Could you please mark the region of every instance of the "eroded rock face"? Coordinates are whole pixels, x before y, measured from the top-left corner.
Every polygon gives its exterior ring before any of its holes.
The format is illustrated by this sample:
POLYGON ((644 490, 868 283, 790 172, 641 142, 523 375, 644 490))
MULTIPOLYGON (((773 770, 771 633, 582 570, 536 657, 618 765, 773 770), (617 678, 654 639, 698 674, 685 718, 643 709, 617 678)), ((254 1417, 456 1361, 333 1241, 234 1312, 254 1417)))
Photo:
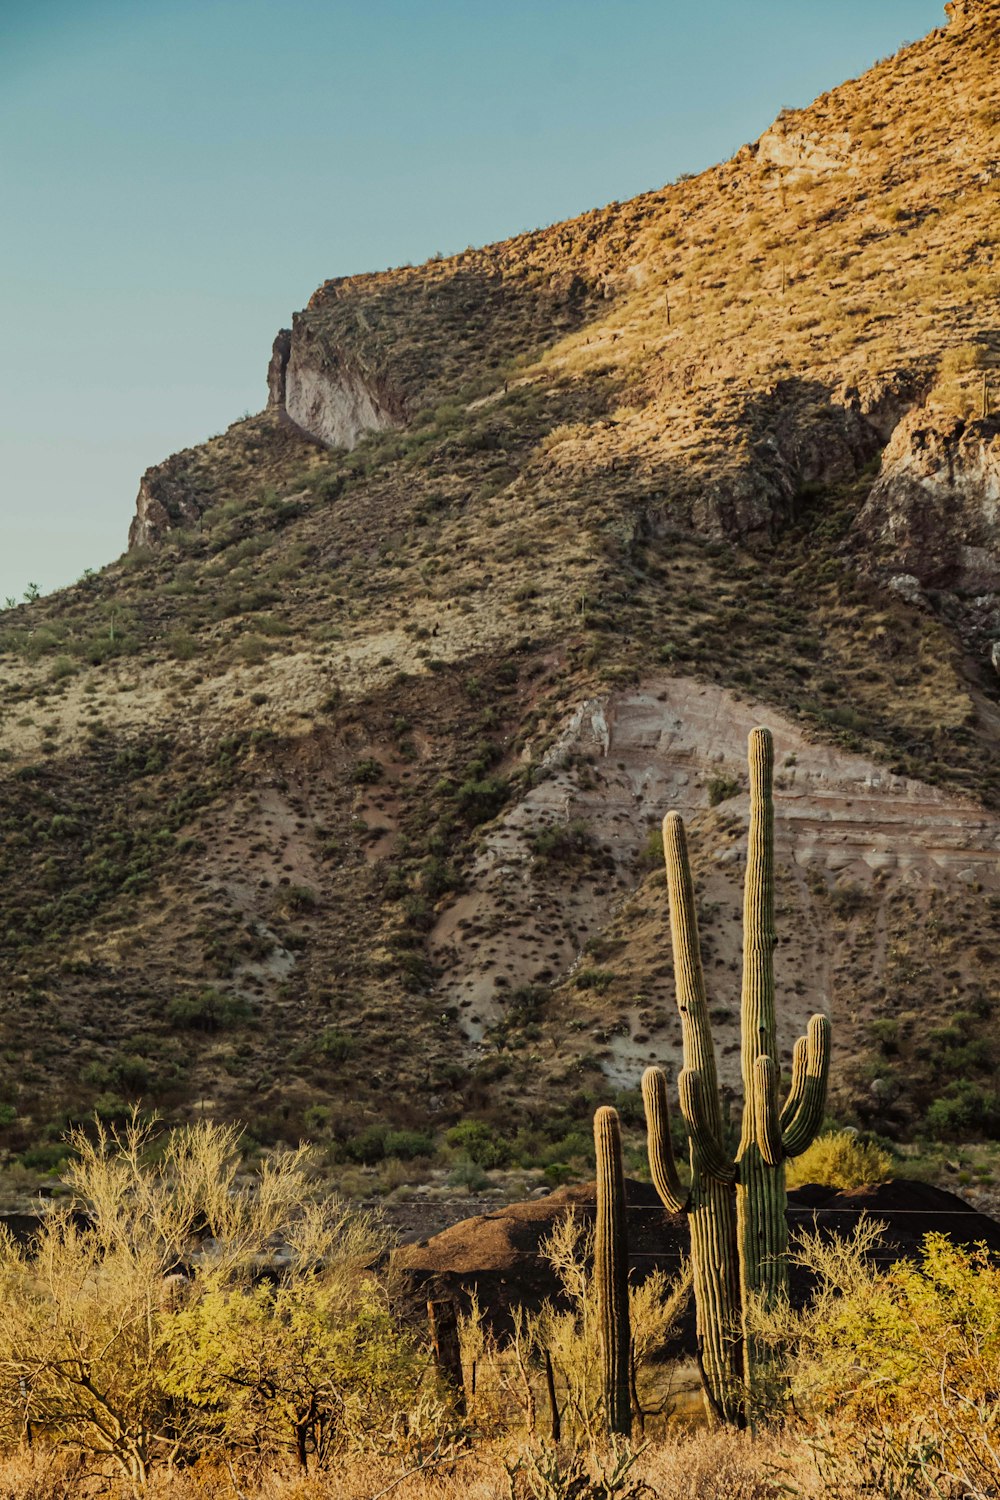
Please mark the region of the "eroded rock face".
MULTIPOLYGON (((841 891, 882 910, 896 891, 1000 891, 1000 820, 973 804, 836 748, 810 743, 794 721, 716 685, 663 676, 577 705, 543 762, 547 774, 487 830, 464 892, 443 912, 431 937, 432 955, 442 971, 441 993, 458 1011, 465 1034, 475 1044, 502 1018, 513 994, 522 986, 550 984, 587 963, 586 942, 608 935, 645 872, 637 857, 668 808, 693 819, 717 802, 720 812, 696 827, 691 839, 702 914, 718 913, 701 934, 711 945, 712 999, 724 1081, 736 1083, 741 891, 746 847, 746 737, 757 722, 772 726, 776 748, 775 847, 779 870, 779 1043, 784 1054, 816 1008, 831 1013, 845 1051, 852 996, 837 986, 838 946, 816 891, 841 891), (548 829, 584 830, 582 849, 545 859, 537 836, 548 829)), ((631 1022, 603 1039, 603 1069, 617 1086, 632 1086, 647 1064, 679 1054, 671 979, 662 962, 668 947, 665 904, 656 913, 627 920, 628 970, 635 993, 631 1022), (651 1040, 640 1018, 655 1000, 665 1006, 670 1030, 651 1040), (647 936, 661 956, 649 966, 643 954, 647 936)))
POLYGON ((910 575, 923 590, 937 591, 967 641, 988 653, 1000 632, 1000 419, 992 417, 969 421, 925 408, 912 412, 899 423, 884 453, 880 475, 856 523, 856 539, 868 552, 868 565, 885 575, 910 575))
POLYGON ((757 143, 758 158, 790 172, 793 182, 797 173, 809 174, 840 171, 850 166, 851 138, 847 131, 821 133, 816 130, 803 129, 801 122, 802 111, 784 110, 757 143))
POLYGON ((701 479, 688 510, 690 523, 700 533, 749 541, 776 536, 795 513, 799 495, 809 486, 833 486, 853 480, 874 458, 913 397, 913 378, 906 370, 885 374, 880 380, 831 391, 817 382, 791 378, 741 398, 733 413, 734 442, 730 453, 721 456, 715 472, 701 479))
POLYGON ((202 512, 202 500, 191 481, 185 454, 179 454, 159 465, 148 468, 141 479, 136 501, 136 511, 130 526, 128 541, 129 549, 154 545, 171 529, 195 524, 202 512))
POLYGON ((352 364, 341 350, 325 348, 314 334, 297 319, 292 331, 282 330, 275 341, 268 377, 270 406, 278 407, 301 432, 328 447, 352 449, 365 433, 401 425, 385 393, 352 364))
POLYGON ((857 524, 883 555, 896 559, 896 571, 914 575, 923 587, 985 591, 1000 588, 1000 419, 990 418, 970 422, 921 409, 900 421, 885 451, 879 477, 857 524))
POLYGON ((272 354, 268 369, 268 408, 284 409, 286 400, 286 383, 287 368, 291 351, 292 329, 281 329, 276 336, 272 348, 272 354))
POLYGON ((1000 20, 1000 5, 997 0, 947 0, 944 9, 953 27, 958 28, 1000 20))

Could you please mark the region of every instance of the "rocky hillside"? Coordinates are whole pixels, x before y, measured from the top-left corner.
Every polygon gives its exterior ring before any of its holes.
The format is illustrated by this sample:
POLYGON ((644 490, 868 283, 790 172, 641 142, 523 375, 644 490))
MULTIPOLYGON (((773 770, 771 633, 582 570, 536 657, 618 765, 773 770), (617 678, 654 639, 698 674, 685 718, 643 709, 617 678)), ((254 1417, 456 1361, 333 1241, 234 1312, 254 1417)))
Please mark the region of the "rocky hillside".
POLYGON ((734 1083, 745 730, 756 721, 774 727, 778 752, 782 1018, 786 1040, 816 1006, 834 1017, 838 1112, 889 1131, 976 1135, 1000 1130, 995 1033, 1000 980, 1000 386, 1000 2, 952 0, 947 25, 799 111, 784 111, 763 137, 711 171, 554 227, 423 266, 327 282, 274 342, 265 410, 143 476, 127 554, 78 586, 0 617, 2 1046, 7 1060, 0 1140, 30 1165, 43 1165, 65 1121, 95 1108, 111 1118, 136 1097, 171 1114, 197 1108, 247 1120, 260 1140, 316 1133, 346 1153, 385 1130, 433 1133, 470 1114, 535 1143, 568 1141, 596 1100, 633 1091, 645 1060, 678 1061, 656 826, 669 805, 690 814, 723 1068, 734 1083))

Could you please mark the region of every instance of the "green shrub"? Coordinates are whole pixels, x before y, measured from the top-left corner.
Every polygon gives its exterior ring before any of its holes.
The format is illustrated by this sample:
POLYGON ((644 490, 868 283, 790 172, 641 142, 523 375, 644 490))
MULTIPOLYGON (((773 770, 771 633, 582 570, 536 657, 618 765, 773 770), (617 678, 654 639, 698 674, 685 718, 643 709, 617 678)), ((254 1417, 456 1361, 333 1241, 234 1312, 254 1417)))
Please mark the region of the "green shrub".
POLYGON ((242 997, 226 994, 212 988, 207 988, 194 994, 180 995, 169 1002, 165 1016, 170 1024, 179 1028, 213 1033, 230 1029, 249 1019, 252 1013, 250 1007, 242 997))
POLYGON ((394 1157, 406 1160, 432 1155, 434 1151, 434 1140, 425 1132, 410 1130, 388 1130, 384 1138, 384 1153, 386 1157, 394 1157))
POLYGON ((383 768, 380 762, 373 758, 366 758, 358 762, 355 766, 352 776, 353 783, 363 785, 374 784, 380 781, 383 775, 383 768))
POLYGON ((75 675, 77 668, 71 658, 65 655, 58 656, 49 671, 49 681, 57 682, 75 675))
POLYGON ((707 788, 709 806, 714 807, 725 801, 737 796, 741 790, 741 784, 738 778, 733 777, 715 776, 708 781, 707 788))
POLYGON ((476 826, 492 819, 506 802, 508 794, 508 783, 501 777, 486 777, 481 779, 469 779, 460 785, 454 795, 454 800, 458 810, 470 826, 476 826))
POLYGON ((318 901, 316 893, 312 888, 303 886, 290 886, 284 891, 283 898, 285 904, 291 909, 298 912, 307 912, 312 911, 316 908, 318 901))
POLYGON ((356 1042, 349 1034, 333 1027, 327 1027, 317 1036, 317 1049, 326 1060, 338 1062, 345 1060, 356 1050, 356 1042))
POLYGON ((612 971, 594 968, 586 968, 578 971, 574 977, 574 983, 577 988, 583 990, 595 990, 603 993, 614 981, 617 975, 612 971))
POLYGON ((342 1149, 344 1155, 351 1161, 364 1165, 373 1165, 383 1160, 386 1154, 386 1138, 389 1132, 385 1125, 373 1125, 366 1128, 344 1143, 342 1149))
POLYGON ((451 864, 436 856, 428 856, 421 869, 420 879, 422 888, 430 899, 434 900, 447 892, 459 890, 461 886, 461 878, 451 864))
POLYGON ((982 1133, 993 1137, 1000 1129, 1000 1094, 961 1078, 949 1084, 944 1093, 931 1103, 926 1115, 926 1129, 933 1138, 947 1139, 982 1133))
POLYGON ((69 1154, 69 1149, 64 1143, 41 1143, 24 1151, 19 1158, 21 1165, 31 1170, 47 1172, 54 1172, 65 1162, 69 1154))
POLYGON ((445 1136, 446 1143, 478 1166, 486 1169, 502 1167, 509 1164, 511 1153, 510 1143, 495 1131, 487 1122, 479 1120, 467 1120, 449 1129, 445 1136))
POLYGON ((557 824, 535 831, 528 836, 528 843, 534 857, 544 864, 554 865, 570 863, 593 852, 596 846, 594 837, 583 821, 576 820, 566 825, 557 824))

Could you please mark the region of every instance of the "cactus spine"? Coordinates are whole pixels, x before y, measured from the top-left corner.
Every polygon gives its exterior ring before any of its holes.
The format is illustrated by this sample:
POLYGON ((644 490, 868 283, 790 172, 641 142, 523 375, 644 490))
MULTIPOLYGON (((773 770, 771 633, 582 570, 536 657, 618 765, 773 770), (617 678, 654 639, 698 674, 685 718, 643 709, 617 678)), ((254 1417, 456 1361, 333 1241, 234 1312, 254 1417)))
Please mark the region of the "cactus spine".
POLYGON ((734 1156, 725 1140, 684 826, 676 812, 664 819, 664 846, 678 1005, 682 1022, 683 1068, 679 1078, 679 1102, 690 1136, 691 1187, 681 1189, 670 1143, 666 1079, 659 1069, 648 1069, 643 1079, 651 1175, 663 1202, 671 1212, 685 1212, 689 1218, 699 1338, 706 1389, 711 1405, 724 1420, 742 1422, 756 1355, 745 1322, 752 1297, 772 1304, 787 1288, 787 1236, 784 1162, 807 1148, 823 1120, 829 1062, 830 1030, 827 1018, 815 1014, 795 1047, 790 1093, 779 1115, 773 955, 775 944, 773 862, 773 746, 769 730, 754 729, 749 736, 750 824, 744 903, 744 945, 741 1008, 741 1064, 744 1104, 741 1138, 734 1156))
POLYGON ((619 1116, 615 1109, 603 1106, 595 1114, 594 1131, 597 1172, 595 1252, 595 1274, 601 1342, 602 1368, 607 1423, 610 1432, 627 1436, 631 1434, 630 1372, 631 1340, 628 1293, 628 1262, 624 1178, 619 1116))

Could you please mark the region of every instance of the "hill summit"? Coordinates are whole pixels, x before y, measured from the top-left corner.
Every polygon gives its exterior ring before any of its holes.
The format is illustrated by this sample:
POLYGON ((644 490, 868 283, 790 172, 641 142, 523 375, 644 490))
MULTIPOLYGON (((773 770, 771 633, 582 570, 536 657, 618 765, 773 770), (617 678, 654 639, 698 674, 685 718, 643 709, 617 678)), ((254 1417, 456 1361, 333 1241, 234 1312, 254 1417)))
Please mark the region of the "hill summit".
POLYGON ((3 614, 2 1038, 7 1057, 6 1149, 39 1165, 67 1118, 144 1103, 245 1119, 261 1141, 319 1134, 345 1155, 411 1150, 461 1116, 474 1116, 561 1158, 597 1099, 631 1096, 643 1065, 679 1056, 656 827, 668 806, 689 817, 710 983, 729 1079, 739 1074, 735 1033, 746 730, 770 723, 778 746, 779 976, 787 1044, 817 1007, 833 1013, 838 1109, 890 1132, 978 1133, 1000 1127, 994 1015, 1000 983, 1000 377, 998 0, 951 0, 948 25, 774 124, 726 163, 621 204, 429 264, 325 282, 273 343, 265 410, 144 474, 126 556, 69 590, 3 614))

